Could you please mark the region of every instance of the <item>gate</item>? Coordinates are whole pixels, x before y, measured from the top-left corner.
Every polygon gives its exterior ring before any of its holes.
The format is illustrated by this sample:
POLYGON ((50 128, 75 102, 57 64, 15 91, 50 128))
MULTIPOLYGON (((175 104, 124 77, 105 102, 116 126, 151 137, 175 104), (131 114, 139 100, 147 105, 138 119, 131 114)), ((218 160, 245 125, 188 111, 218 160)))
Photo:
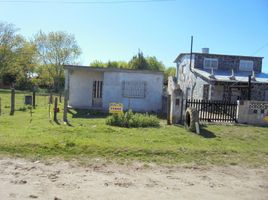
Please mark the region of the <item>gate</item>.
POLYGON ((199 113, 199 119, 200 121, 213 122, 235 122, 237 121, 236 116, 237 106, 237 102, 224 101, 212 100, 193 100, 190 99, 186 100, 186 110, 188 107, 192 107, 196 108, 199 113))

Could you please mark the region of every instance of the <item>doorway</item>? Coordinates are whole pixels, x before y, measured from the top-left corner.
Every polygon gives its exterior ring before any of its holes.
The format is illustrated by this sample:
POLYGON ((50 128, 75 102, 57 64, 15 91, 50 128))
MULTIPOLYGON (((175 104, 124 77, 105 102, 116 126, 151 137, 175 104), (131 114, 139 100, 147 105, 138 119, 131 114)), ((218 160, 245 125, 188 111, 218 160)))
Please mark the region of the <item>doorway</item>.
POLYGON ((101 108, 102 106, 102 97, 103 85, 103 81, 95 80, 97 81, 93 81, 92 94, 93 92, 92 97, 92 107, 97 108, 101 108))

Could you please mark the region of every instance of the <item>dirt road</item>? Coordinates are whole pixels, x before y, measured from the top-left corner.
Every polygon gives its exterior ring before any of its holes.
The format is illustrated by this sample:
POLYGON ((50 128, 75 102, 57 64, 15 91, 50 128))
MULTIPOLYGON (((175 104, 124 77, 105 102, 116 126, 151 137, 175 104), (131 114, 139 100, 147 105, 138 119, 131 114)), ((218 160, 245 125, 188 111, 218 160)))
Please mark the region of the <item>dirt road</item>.
POLYGON ((235 200, 239 199, 258 200, 268 200, 268 169, 262 168, 252 169, 235 166, 225 167, 198 167, 192 166, 166 167, 154 165, 147 165, 140 163, 136 163, 129 165, 122 165, 95 160, 89 161, 92 163, 87 166, 78 165, 74 160, 69 162, 57 160, 41 161, 30 161, 30 160, 0 157, 0 200, 11 200, 15 199, 22 200, 29 199, 60 200, 66 200, 70 199, 75 200, 89 199, 104 200, 138 200, 153 199, 174 200, 185 199, 189 200, 200 199, 235 200))

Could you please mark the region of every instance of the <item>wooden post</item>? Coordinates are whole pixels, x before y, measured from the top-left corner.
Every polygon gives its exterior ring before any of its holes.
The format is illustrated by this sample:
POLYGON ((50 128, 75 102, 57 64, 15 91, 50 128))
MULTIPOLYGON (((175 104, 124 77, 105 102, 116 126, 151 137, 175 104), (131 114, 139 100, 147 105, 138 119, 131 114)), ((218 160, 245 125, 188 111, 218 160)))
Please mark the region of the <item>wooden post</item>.
POLYGON ((68 106, 67 108, 68 104, 68 90, 65 90, 64 97, 64 111, 63 116, 63 120, 66 124, 68 121, 67 116, 68 106))
POLYGON ((1 110, 2 112, 1 107, 1 96, 0 99, 0 117, 1 115, 1 110))
POLYGON ((49 104, 53 104, 53 97, 52 93, 50 93, 49 100, 49 104))
POLYGON ((54 121, 57 121, 57 117, 58 103, 58 99, 59 98, 55 97, 54 106, 54 121))
POLYGON ((11 92, 11 106, 10 115, 14 115, 15 109, 15 91, 14 87, 12 87, 11 92))
POLYGON ((34 110, 36 106, 36 100, 35 102, 36 98, 36 92, 37 91, 33 90, 33 98, 32 105, 34 110))
POLYGON ((60 91, 59 98, 59 102, 62 103, 62 93, 60 91))

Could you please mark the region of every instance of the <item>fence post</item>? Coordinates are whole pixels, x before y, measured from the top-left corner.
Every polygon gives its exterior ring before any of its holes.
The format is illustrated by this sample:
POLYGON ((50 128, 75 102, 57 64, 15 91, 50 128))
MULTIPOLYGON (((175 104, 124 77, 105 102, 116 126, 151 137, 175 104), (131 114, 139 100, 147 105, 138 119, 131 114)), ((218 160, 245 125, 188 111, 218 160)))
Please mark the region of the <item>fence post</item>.
POLYGON ((56 96, 54 104, 54 121, 57 121, 57 117, 58 107, 58 99, 56 96))
POLYGON ((14 115, 15 109, 15 91, 14 87, 12 87, 11 92, 11 106, 10 115, 14 115))
POLYGON ((67 123, 68 121, 67 116, 68 106, 67 108, 68 104, 68 90, 65 90, 64 97, 64 110, 63 117, 63 121, 67 123))
POLYGON ((36 100, 35 102, 36 98, 36 92, 34 88, 33 93, 33 100, 32 105, 33 103, 33 109, 35 109, 36 105, 36 100))

